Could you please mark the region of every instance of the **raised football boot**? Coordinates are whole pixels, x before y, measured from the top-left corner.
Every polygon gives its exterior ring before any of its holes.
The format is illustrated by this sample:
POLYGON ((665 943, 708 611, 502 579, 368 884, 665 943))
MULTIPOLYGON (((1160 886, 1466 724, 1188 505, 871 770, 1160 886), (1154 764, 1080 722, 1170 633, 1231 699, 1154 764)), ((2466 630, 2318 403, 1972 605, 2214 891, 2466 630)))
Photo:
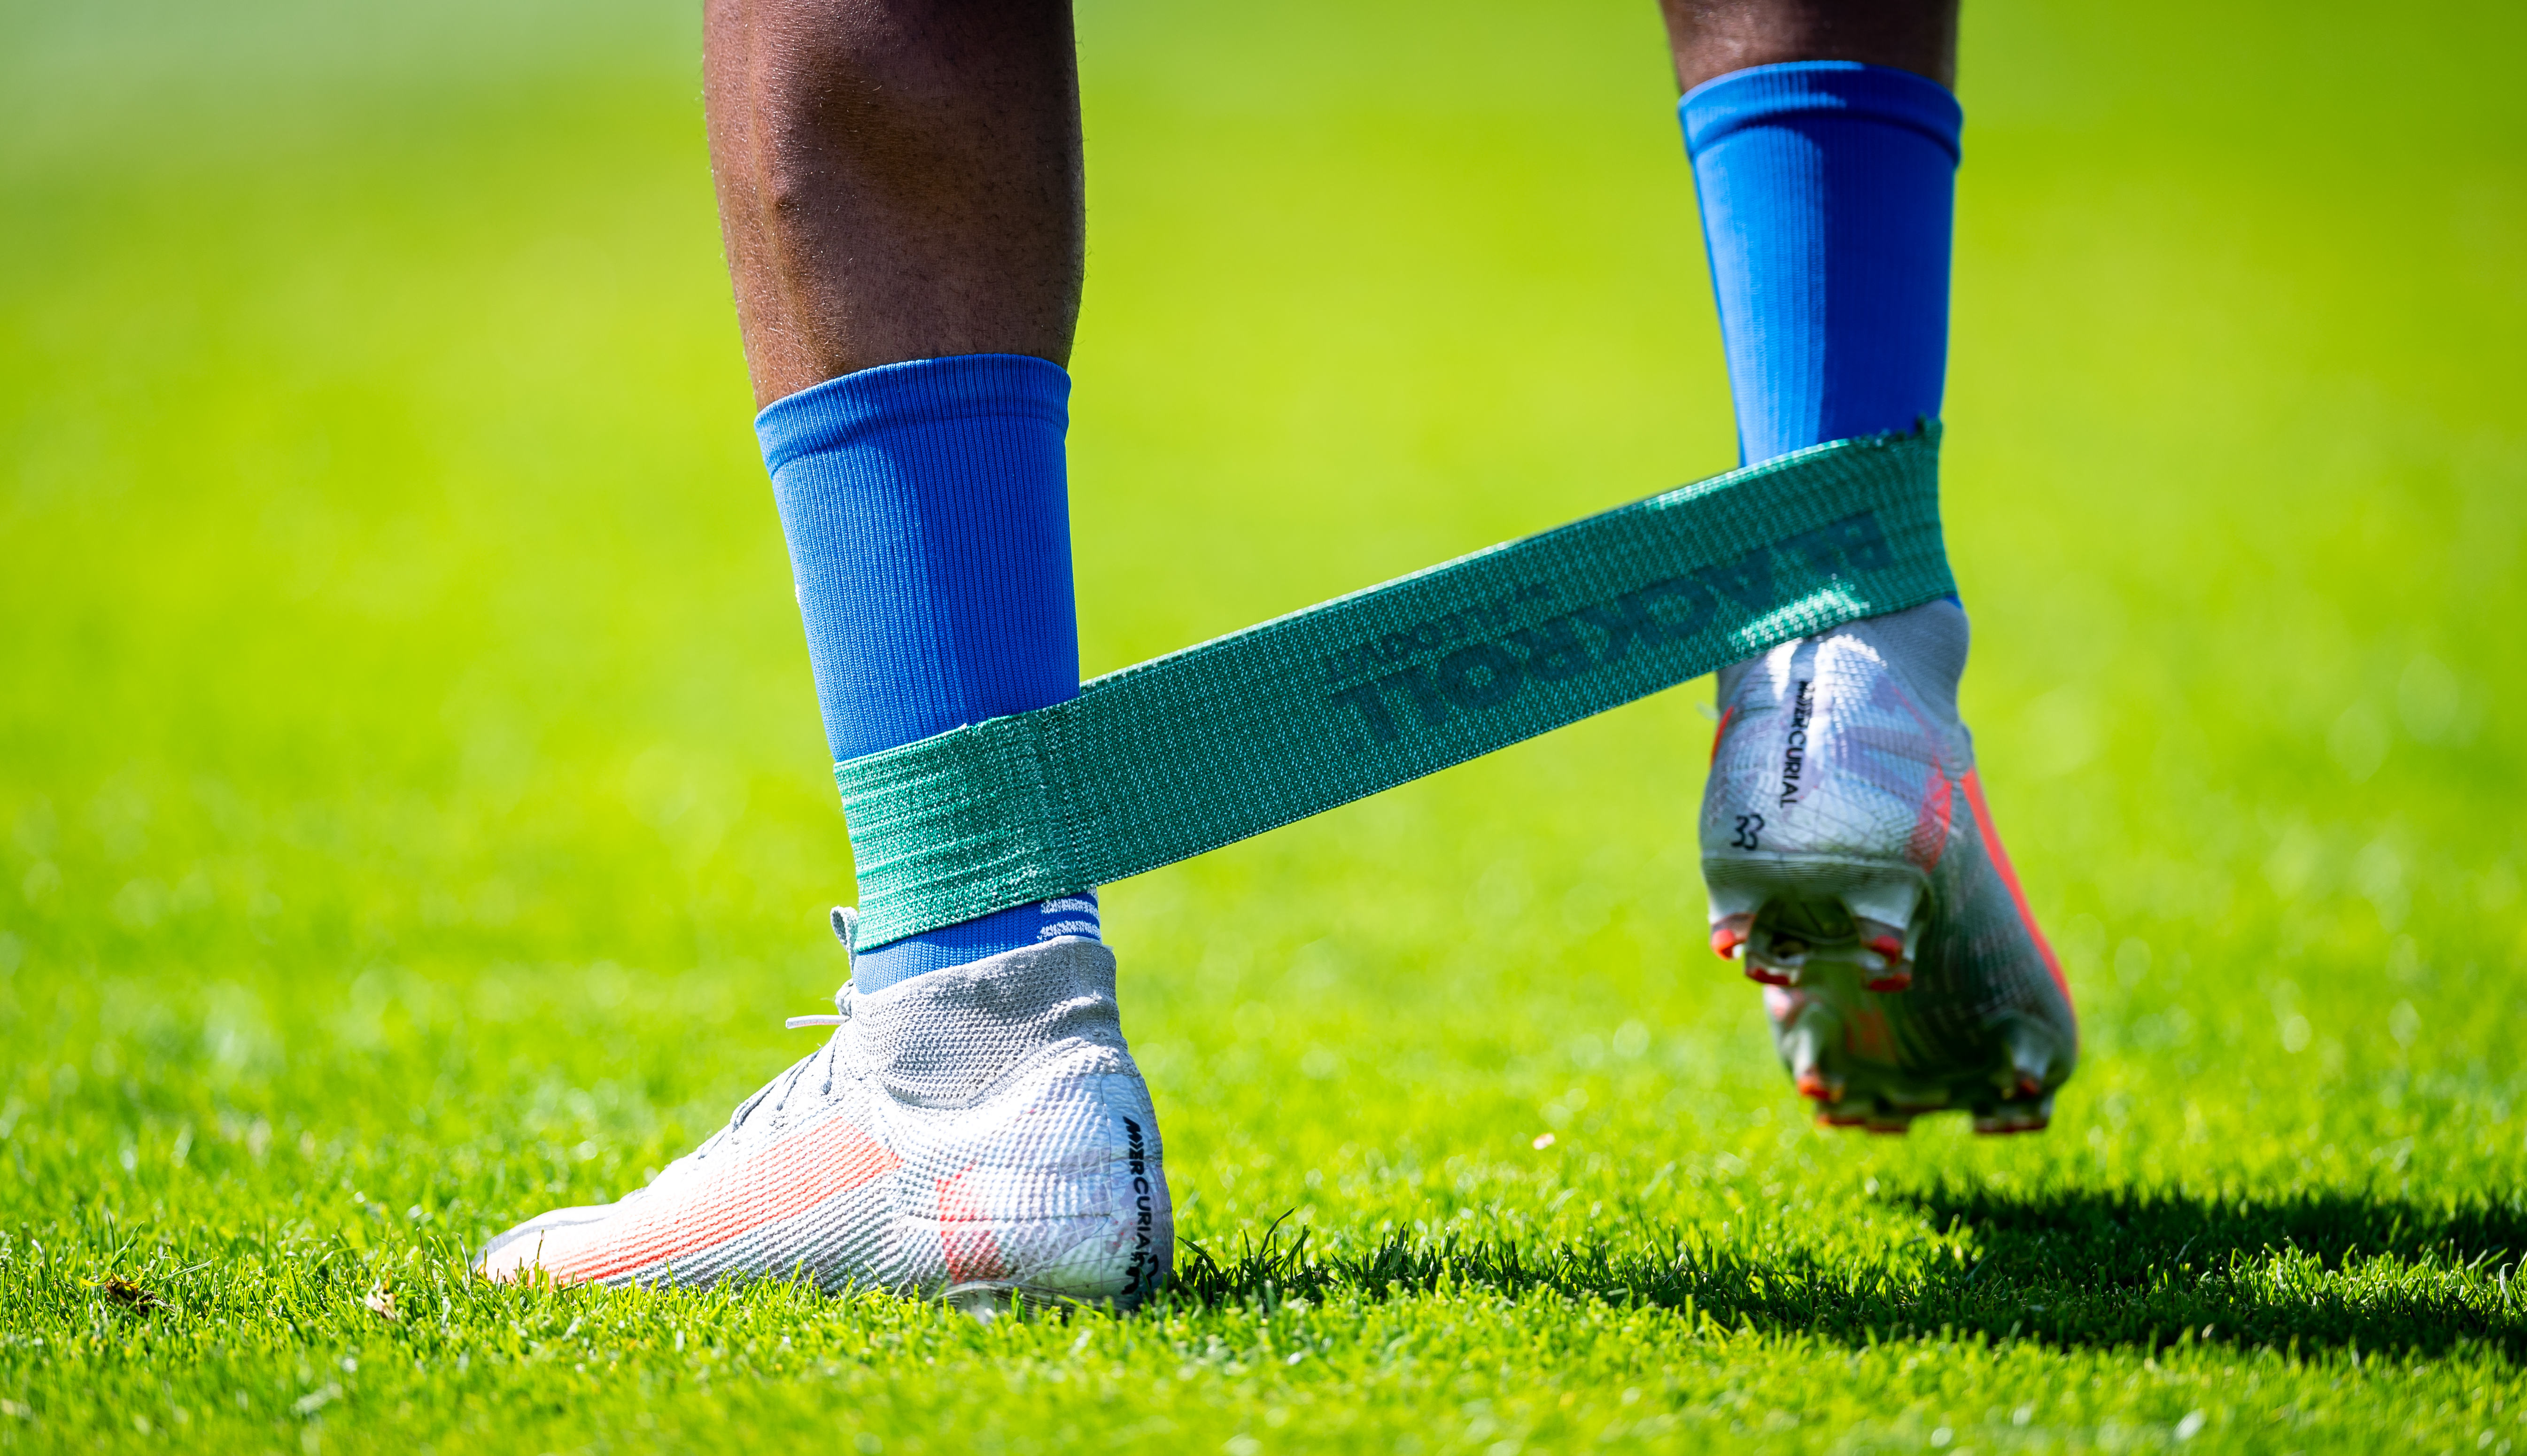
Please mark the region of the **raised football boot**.
MULTIPOLYGON (((790 1025, 833 1025, 828 1041, 739 1107, 727 1126, 618 1203, 551 1211, 490 1239, 476 1260, 483 1275, 505 1280, 546 1275, 558 1282, 705 1284, 724 1277, 802 1278, 825 1288, 878 1288, 982 1306, 1026 1299, 1131 1306, 1163 1281, 1171 1266, 1171 1212, 1150 1095, 1119 1031, 1111 952, 1074 935, 920 975, 865 996, 847 983, 835 997, 836 1014, 792 1018, 790 1025)), ((836 911, 837 930, 849 945, 849 913, 836 911)))
POLYGON ((1699 830, 1714 950, 1763 984, 1778 1051, 1824 1122, 1898 1133, 1924 1112, 1962 1109, 1985 1133, 2034 1130, 2047 1124, 2053 1094, 2074 1069, 2079 1036, 2068 989, 1995 834, 1955 700, 1970 639, 1963 609, 1943 599, 1784 644, 1718 674, 1719 722, 1699 830))

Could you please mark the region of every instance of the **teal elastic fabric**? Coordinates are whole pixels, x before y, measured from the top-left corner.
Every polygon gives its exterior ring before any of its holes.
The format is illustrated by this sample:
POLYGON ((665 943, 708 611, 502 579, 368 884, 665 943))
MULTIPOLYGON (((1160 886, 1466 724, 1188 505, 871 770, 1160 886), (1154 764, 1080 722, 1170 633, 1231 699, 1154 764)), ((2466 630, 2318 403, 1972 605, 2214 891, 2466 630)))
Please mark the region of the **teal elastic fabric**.
POLYGON ((1936 423, 1915 430, 1821 444, 1463 557, 1088 682, 1075 700, 979 723, 836 764, 860 886, 857 944, 870 947, 1011 907, 1117 881, 1342 805, 1700 676, 1783 642, 1952 594, 1938 512, 1936 423))

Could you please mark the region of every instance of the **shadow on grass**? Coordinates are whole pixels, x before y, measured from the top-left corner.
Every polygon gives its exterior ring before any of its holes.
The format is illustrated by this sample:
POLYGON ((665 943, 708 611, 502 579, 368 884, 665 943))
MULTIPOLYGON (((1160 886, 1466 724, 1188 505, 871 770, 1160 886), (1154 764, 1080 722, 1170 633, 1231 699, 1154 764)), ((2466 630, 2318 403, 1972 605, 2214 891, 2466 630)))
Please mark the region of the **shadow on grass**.
POLYGON ((2487 1204, 2440 1207, 2340 1194, 2235 1200, 2126 1192, 2014 1195, 1937 1188, 1887 1196, 1962 1241, 1964 1258, 1908 1256, 1841 1261, 1795 1249, 1748 1250, 1671 1226, 1644 1247, 1546 1245, 1393 1234, 1360 1252, 1324 1252, 1279 1224, 1222 1255, 1188 1241, 1175 1273, 1175 1297, 1210 1306, 1355 1290, 1380 1297, 1458 1285, 1701 1311, 1725 1326, 1801 1332, 1845 1342, 1953 1330, 2066 1345, 2159 1346, 2182 1340, 2435 1354, 2465 1342, 2527 1358, 2527 1313, 2512 1282, 2527 1246, 2527 1213, 2487 1204))

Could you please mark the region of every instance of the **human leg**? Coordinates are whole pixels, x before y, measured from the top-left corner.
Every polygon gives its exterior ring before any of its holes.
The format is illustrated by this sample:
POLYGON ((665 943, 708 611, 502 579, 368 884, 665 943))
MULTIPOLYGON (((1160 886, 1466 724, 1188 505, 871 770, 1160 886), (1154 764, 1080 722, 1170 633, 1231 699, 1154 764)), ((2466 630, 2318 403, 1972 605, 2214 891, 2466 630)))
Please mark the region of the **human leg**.
MULTIPOLYGON (((1062 441, 1084 252, 1082 159, 1071 18, 1063 0, 717 0, 706 11, 706 100, 713 164, 735 291, 831 752, 838 761, 1076 695, 1078 681, 1062 441)), ((1048 930, 1096 935, 1093 886, 1078 893, 865 952, 853 971, 862 990, 1035 942, 1048 930)))
POLYGON ((710 0, 705 13, 705 100, 712 163, 742 331, 758 406, 860 370, 905 361, 970 354, 1021 354, 1066 365, 1078 309, 1084 259, 1084 199, 1074 43, 1066 0, 710 0))
MULTIPOLYGON (((1955 700, 1968 643, 1963 609, 1941 600, 1793 643, 1719 674, 1721 717, 1700 826, 1715 948, 1763 983, 1783 1060, 1827 1121, 1899 1131, 1918 1112, 1957 1106, 1989 1132, 2040 1126, 2077 1054, 2068 994, 1993 832, 1955 700)), ((1907 428, 1939 414, 1945 360, 1951 184, 1962 116, 1944 83, 1954 78, 1955 5, 1948 0, 1874 3, 1666 0, 1745 459, 1750 463, 1837 438, 1907 428)))
POLYGON ((1914 73, 1953 89, 1956 79, 1958 0, 1660 0, 1681 92, 1726 75, 1762 66, 1814 61, 1843 61, 1914 73))
MULTIPOLYGON (((717 0, 707 11, 706 104, 730 267, 829 746, 838 761, 1074 696, 1077 687, 1062 444, 1082 253, 1079 122, 1066 0, 717 0)), ((858 954, 835 1014, 793 1021, 836 1026, 828 1043, 741 1107, 728 1127, 618 1204, 551 1213, 508 1231, 484 1251, 486 1274, 613 1282, 701 1281, 729 1274, 785 1274, 927 1292, 1005 1292, 1132 1301, 1164 1277, 1171 1236, 1160 1143, 1146 1089, 1120 1039, 1109 955, 1099 942, 1093 886, 858 954)))

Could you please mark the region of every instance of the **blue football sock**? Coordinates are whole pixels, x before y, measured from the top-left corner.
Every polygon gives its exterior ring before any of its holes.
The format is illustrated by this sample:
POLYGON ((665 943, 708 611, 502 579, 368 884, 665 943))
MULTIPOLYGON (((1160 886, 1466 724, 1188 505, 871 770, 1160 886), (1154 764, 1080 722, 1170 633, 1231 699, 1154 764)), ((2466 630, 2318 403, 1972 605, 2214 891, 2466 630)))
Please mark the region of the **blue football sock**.
POLYGON ((1919 417, 1938 417, 1944 381, 1954 172, 1959 156, 1962 110, 1946 87, 1911 72, 1845 62, 1799 62, 1740 70, 1696 86, 1678 104, 1693 166, 1738 421, 1741 457, 1748 464, 1830 440, 1911 427, 1919 417))
MULTIPOLYGON (((1078 659, 1068 536, 1064 446, 1069 378, 1059 366, 1029 356, 992 354, 938 358, 882 366, 829 381, 772 403, 755 420, 787 538, 825 731, 835 759, 852 758, 991 717, 1060 702, 1078 694, 1078 659)), ((928 932, 859 953, 852 977, 863 993, 1065 933, 1099 938, 1096 896, 1087 892, 928 932)))

